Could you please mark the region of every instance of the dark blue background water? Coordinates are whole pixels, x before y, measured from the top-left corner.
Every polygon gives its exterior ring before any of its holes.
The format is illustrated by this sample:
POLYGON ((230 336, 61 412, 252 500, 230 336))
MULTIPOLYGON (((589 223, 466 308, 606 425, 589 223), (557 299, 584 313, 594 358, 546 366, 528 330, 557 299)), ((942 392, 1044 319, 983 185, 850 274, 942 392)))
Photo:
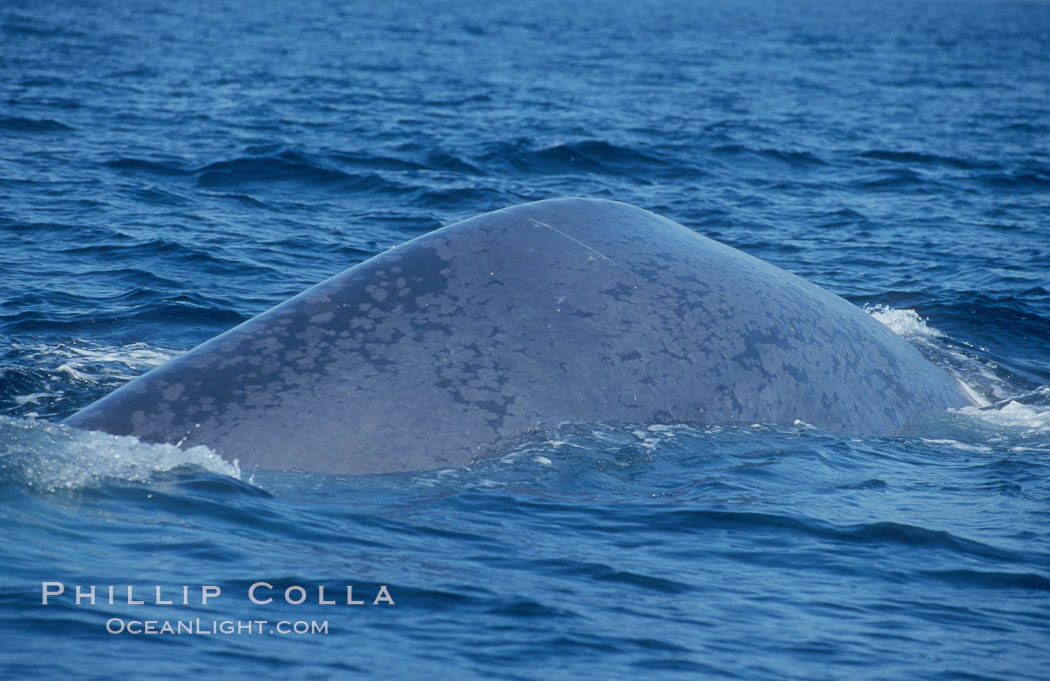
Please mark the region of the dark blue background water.
POLYGON ((0 674, 8 678, 335 678, 1050 679, 1050 17, 1050 3, 982 0, 897 2, 556 2, 21 2, 0 7, 0 674), (185 451, 66 429, 55 422, 143 371, 352 264, 445 223, 520 202, 566 195, 609 197, 648 208, 810 279, 868 309, 966 382, 980 405, 932 422, 922 437, 850 438, 795 426, 723 429, 575 424, 469 469, 359 478, 241 473, 204 450, 185 451), (110 635, 107 619, 328 621, 328 635, 110 635), (310 587, 306 605, 253 605, 245 593, 255 581, 310 587), (369 601, 386 584, 397 606, 317 605, 316 585, 340 592, 349 583, 369 601), (110 585, 135 585, 135 597, 193 592, 188 606, 102 604, 110 585), (99 605, 74 605, 76 585, 99 585, 99 605), (61 581, 70 593, 41 605, 42 581, 61 581), (222 597, 200 606, 199 585, 220 585, 222 597))

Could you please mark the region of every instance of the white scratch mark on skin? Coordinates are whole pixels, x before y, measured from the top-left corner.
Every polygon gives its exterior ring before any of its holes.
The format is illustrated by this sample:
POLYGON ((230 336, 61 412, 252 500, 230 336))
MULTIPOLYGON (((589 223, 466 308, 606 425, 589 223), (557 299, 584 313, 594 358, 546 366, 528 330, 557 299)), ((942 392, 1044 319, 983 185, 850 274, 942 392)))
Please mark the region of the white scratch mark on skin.
POLYGON ((533 223, 539 226, 545 227, 555 232, 572 241, 594 254, 611 263, 615 264, 613 260, 599 251, 547 223, 534 218, 529 218, 533 223))

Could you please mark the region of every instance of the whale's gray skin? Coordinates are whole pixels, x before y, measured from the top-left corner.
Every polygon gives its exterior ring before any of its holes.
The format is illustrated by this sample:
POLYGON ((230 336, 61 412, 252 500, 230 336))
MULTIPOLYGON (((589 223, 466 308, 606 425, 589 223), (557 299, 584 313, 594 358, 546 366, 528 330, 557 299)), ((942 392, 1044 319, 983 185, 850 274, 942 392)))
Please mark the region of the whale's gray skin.
POLYGON ((806 422, 824 430, 856 434, 892 434, 920 413, 968 404, 957 382, 882 324, 843 299, 778 268, 644 210, 605 200, 565 199, 532 203, 490 213, 437 230, 357 265, 151 371, 67 419, 69 425, 187 447, 202 444, 242 466, 344 473, 373 473, 459 466, 505 447, 541 427, 561 422, 734 424, 806 422))

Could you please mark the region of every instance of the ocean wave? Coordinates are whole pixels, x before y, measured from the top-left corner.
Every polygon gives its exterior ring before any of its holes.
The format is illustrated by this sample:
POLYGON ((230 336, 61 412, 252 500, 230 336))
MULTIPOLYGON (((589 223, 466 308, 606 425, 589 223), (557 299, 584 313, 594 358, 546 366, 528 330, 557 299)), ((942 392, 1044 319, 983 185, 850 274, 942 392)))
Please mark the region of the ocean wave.
POLYGON ((918 571, 923 578, 935 580, 944 582, 954 587, 973 587, 991 589, 1005 589, 1031 591, 1050 591, 1050 578, 1031 572, 1018 572, 966 569, 924 570, 918 571))
POLYGON ((908 151, 870 150, 858 154, 859 158, 882 161, 909 166, 931 166, 948 167, 967 170, 987 169, 1001 167, 998 163, 928 153, 908 151))
POLYGON ((88 225, 81 223, 57 222, 23 222, 7 218, 0 218, 0 228, 6 231, 39 233, 46 232, 55 237, 73 237, 85 240, 110 237, 114 235, 113 231, 105 227, 88 225))
POLYGON ((73 341, 59 344, 35 343, 11 343, 0 355, 5 364, 0 370, 0 414, 29 417, 56 418, 67 416, 87 399, 98 397, 181 353, 180 350, 150 346, 143 343, 108 345, 92 341, 73 341))
POLYGON ((671 172, 687 173, 689 168, 678 168, 675 164, 652 153, 595 139, 560 143, 538 148, 531 140, 520 139, 512 142, 500 142, 483 145, 484 150, 479 159, 484 166, 510 169, 519 173, 534 174, 606 174, 619 176, 671 172))
POLYGON ((164 277, 155 272, 136 267, 119 267, 112 269, 98 269, 85 271, 84 276, 102 276, 111 281, 121 281, 135 286, 137 290, 177 290, 182 286, 182 282, 164 277))
POLYGON ((931 193, 943 187, 943 182, 939 179, 924 174, 909 167, 895 167, 886 169, 873 175, 861 174, 859 178, 851 182, 850 186, 866 191, 878 192, 891 191, 905 191, 917 193, 931 193))
POLYGON ((173 191, 164 190, 154 186, 149 187, 137 188, 127 190, 127 193, 136 199, 150 205, 181 206, 186 206, 192 204, 192 200, 173 191))
POLYGON ((712 153, 723 156, 729 156, 762 161, 774 161, 798 168, 827 166, 828 162, 813 152, 802 150, 787 150, 772 148, 758 148, 740 144, 727 144, 715 146, 711 149, 712 153))
POLYGON ((200 195, 228 200, 234 202, 243 208, 269 210, 275 210, 271 204, 256 197, 247 194, 216 191, 201 190, 200 195))
POLYGON ((323 184, 352 182, 356 177, 338 170, 317 165, 293 154, 284 154, 279 156, 259 157, 245 157, 212 163, 197 169, 198 185, 206 187, 215 187, 236 186, 242 183, 265 181, 297 180, 323 184))
POLYGON ((67 255, 93 255, 100 256, 102 260, 134 258, 144 255, 158 255, 168 257, 175 255, 187 255, 191 257, 200 256, 214 258, 210 253, 194 248, 173 240, 162 238, 154 238, 140 241, 132 239, 126 235, 121 234, 111 236, 111 242, 117 238, 124 243, 95 243, 64 248, 61 252, 67 255))
POLYGON ((413 205, 434 210, 455 211, 466 203, 483 202, 493 206, 500 206, 513 203, 514 199, 505 193, 485 186, 459 186, 417 190, 414 194, 412 201, 413 205))
POLYGON ((398 171, 416 171, 433 169, 431 165, 397 157, 369 152, 334 151, 326 156, 338 164, 367 168, 375 170, 398 171))
MULTIPOLYGON (((412 188, 373 172, 362 174, 347 172, 338 166, 362 167, 374 171, 406 172, 437 169, 460 169, 467 167, 463 161, 457 165, 452 157, 444 160, 444 168, 440 157, 434 158, 432 164, 366 152, 331 152, 317 157, 292 150, 275 148, 275 145, 257 145, 245 149, 244 155, 195 167, 183 159, 150 159, 123 157, 103 162, 106 167, 126 173, 164 178, 194 177, 197 190, 231 190, 288 185, 373 193, 404 192, 412 188)), ((269 206, 255 197, 234 192, 216 195, 250 201, 256 208, 269 206)), ((164 191, 165 202, 182 201, 180 195, 153 187, 152 191, 164 191)))
POLYGON ((869 226, 873 223, 870 218, 857 210, 849 208, 840 208, 821 215, 819 225, 826 228, 831 228, 849 226, 853 227, 862 226, 869 226))
POLYGON ((374 194, 407 192, 412 188, 374 173, 364 174, 348 173, 292 152, 284 152, 276 155, 253 157, 241 157, 226 161, 212 163, 195 170, 198 187, 212 189, 230 189, 255 186, 273 186, 290 183, 296 186, 300 186, 374 194))
POLYGON ((51 39, 60 38, 75 40, 89 39, 89 35, 61 22, 47 21, 31 14, 24 14, 17 12, 8 12, 4 17, 3 22, 0 26, 0 31, 12 35, 51 39))
POLYGON ((1006 173, 997 173, 982 175, 976 178, 981 185, 999 191, 1015 191, 1019 192, 1040 191, 1046 191, 1050 186, 1050 168, 1041 167, 1025 167, 1006 173))
MULTIPOLYGON (((116 272, 126 277, 129 270, 133 271, 139 269, 147 262, 161 262, 169 269, 175 263, 193 267, 211 274, 227 274, 243 276, 268 272, 268 268, 241 257, 228 255, 220 248, 203 244, 192 244, 184 240, 160 237, 140 239, 120 233, 108 233, 105 237, 92 240, 86 244, 80 242, 55 250, 65 256, 81 257, 97 262, 110 262, 118 265, 116 270, 95 270, 96 274, 116 272), (139 266, 127 267, 128 263, 135 263, 139 266)), ((140 285, 148 285, 146 280, 135 282, 140 285)))
POLYGON ((73 131, 73 127, 52 119, 36 119, 20 117, 0 116, 0 131, 4 130, 8 130, 21 133, 39 133, 73 131))
POLYGON ((126 323, 152 321, 171 327, 182 325, 203 325, 220 327, 224 330, 249 319, 249 315, 236 309, 233 305, 225 301, 216 300, 202 295, 181 295, 168 296, 121 311, 119 322, 126 323))
POLYGON ((461 156, 440 151, 436 151, 427 154, 425 159, 427 168, 431 170, 458 173, 468 175, 483 175, 487 173, 461 156))
POLYGON ((28 293, 13 299, 19 306, 19 311, 0 316, 5 332, 31 333, 49 329, 53 331, 96 328, 105 325, 124 324, 151 319, 168 320, 175 324, 243 321, 247 318, 228 299, 200 294, 168 294, 145 285, 136 285, 129 289, 122 288, 112 293, 87 297, 71 294, 50 292, 28 293), (86 304, 97 305, 104 315, 87 315, 75 310, 86 304))
POLYGON ((135 158, 131 157, 124 157, 103 162, 104 166, 117 170, 151 174, 163 176, 175 176, 188 175, 192 173, 192 169, 186 167, 180 162, 175 160, 167 161, 161 161, 135 158))

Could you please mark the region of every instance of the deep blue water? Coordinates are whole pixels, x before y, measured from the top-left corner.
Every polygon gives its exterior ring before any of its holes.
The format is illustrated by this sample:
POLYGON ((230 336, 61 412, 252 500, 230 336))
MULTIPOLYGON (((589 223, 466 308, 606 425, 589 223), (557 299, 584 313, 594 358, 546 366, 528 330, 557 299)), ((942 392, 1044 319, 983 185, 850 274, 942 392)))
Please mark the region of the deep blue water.
POLYGON ((22 679, 255 678, 512 679, 1050 679, 1050 78, 1050 3, 1000 0, 888 2, 550 2, 46 2, 10 0, 0 7, 0 631, 0 677, 22 679), (967 384, 980 406, 942 415, 909 437, 853 438, 798 425, 724 428, 566 424, 502 456, 456 470, 362 477, 241 472, 204 449, 181 450, 65 428, 56 422, 133 377, 336 272, 445 223, 516 203, 571 194, 618 199, 655 211, 818 283, 866 308, 967 384), (262 634, 109 634, 107 621, 195 621, 268 620, 262 634), (396 605, 319 605, 317 586, 345 603, 345 585, 369 604, 385 585, 396 605), (279 620, 328 623, 328 634, 270 634, 279 620), (274 604, 256 605, 246 595, 253 582, 273 584, 274 604), (309 589, 306 604, 292 606, 281 595, 294 584, 309 589), (77 585, 97 587, 97 605, 73 603, 77 585), (67 592, 41 604, 43 582, 61 582, 67 592), (204 584, 223 592, 201 606, 204 584), (156 585, 176 605, 154 605, 156 585))

